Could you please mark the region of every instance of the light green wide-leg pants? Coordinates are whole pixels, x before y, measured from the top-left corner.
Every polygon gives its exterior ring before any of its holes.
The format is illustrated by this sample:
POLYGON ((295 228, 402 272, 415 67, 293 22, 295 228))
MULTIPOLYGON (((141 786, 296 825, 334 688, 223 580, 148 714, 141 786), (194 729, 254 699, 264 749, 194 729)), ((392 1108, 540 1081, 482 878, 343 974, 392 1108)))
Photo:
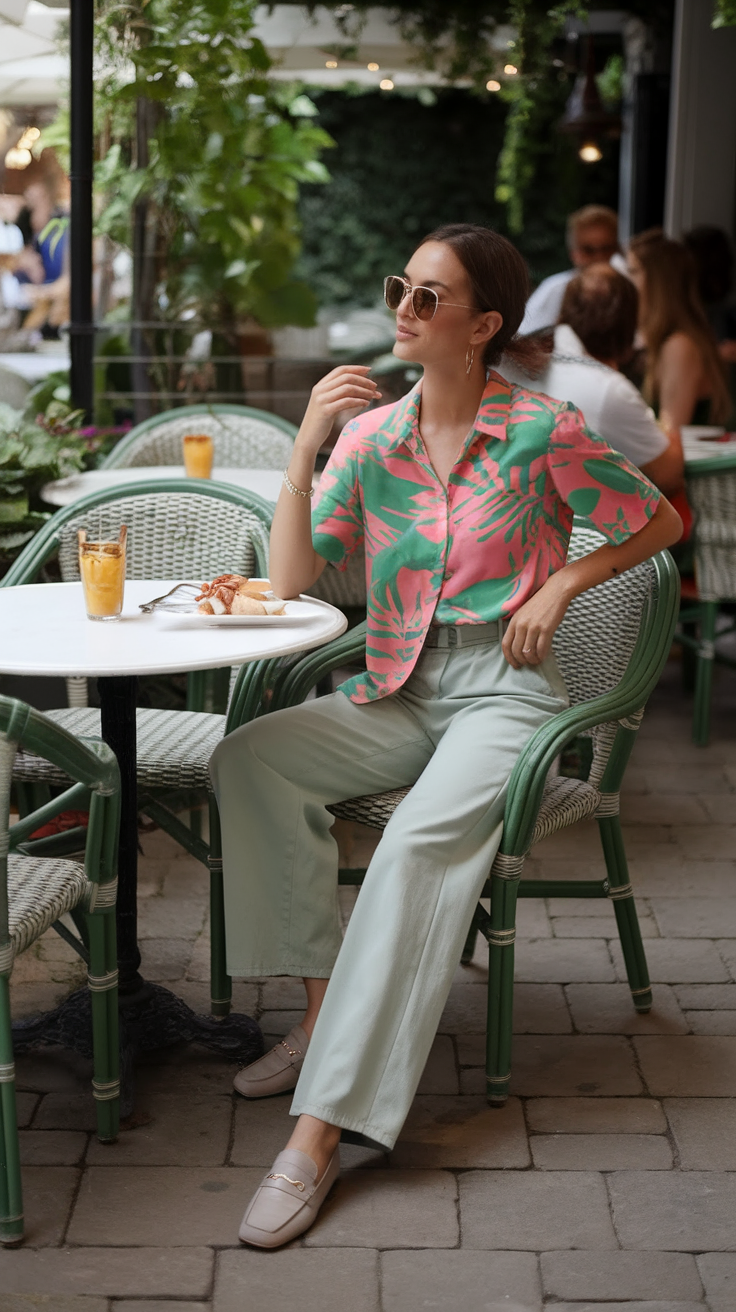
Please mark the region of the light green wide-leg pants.
POLYGON ((257 719, 225 738, 212 756, 211 771, 222 820, 228 967, 231 975, 331 977, 295 1094, 292 1115, 307 1113, 391 1148, 400 1132, 427 1058, 478 899, 500 842, 507 782, 520 751, 534 731, 567 704, 567 695, 553 657, 539 667, 515 671, 507 664, 498 641, 474 641, 471 628, 455 648, 425 648, 410 678, 398 693, 365 705, 354 704, 341 692, 257 719), (414 784, 393 815, 372 860, 342 942, 337 901, 337 849, 326 804, 414 784))

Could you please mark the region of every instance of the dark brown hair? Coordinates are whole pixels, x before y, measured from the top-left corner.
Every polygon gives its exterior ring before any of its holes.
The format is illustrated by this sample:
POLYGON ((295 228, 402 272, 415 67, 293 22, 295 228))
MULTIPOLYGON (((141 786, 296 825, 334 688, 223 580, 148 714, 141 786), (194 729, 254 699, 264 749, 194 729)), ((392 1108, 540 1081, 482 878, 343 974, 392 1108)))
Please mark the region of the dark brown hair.
POLYGON ((450 246, 468 274, 474 304, 479 312, 496 311, 502 316, 502 326, 486 346, 483 358, 485 366, 494 366, 506 352, 527 373, 537 372, 546 365, 546 360, 536 343, 515 336, 523 318, 530 287, 526 262, 512 243, 492 229, 472 224, 456 223, 442 226, 423 239, 421 245, 430 241, 443 242, 450 246))
POLYGON ((630 239, 629 250, 642 265, 645 281, 645 292, 642 299, 644 318, 640 325, 646 341, 647 355, 647 369, 644 384, 644 395, 651 404, 659 399, 656 376, 660 353, 664 342, 676 332, 681 332, 690 338, 698 348, 710 391, 710 422, 723 422, 731 411, 731 400, 724 367, 719 357, 716 339, 709 324, 698 292, 696 266, 692 254, 681 242, 650 232, 645 232, 630 239))
POLYGON ((606 226, 610 231, 613 240, 618 247, 618 214, 608 206, 590 204, 572 213, 568 217, 566 227, 566 238, 569 251, 573 250, 579 242, 584 229, 595 226, 606 226))
POLYGON ((565 290, 558 322, 569 325, 577 335, 590 355, 599 360, 620 362, 628 357, 632 349, 638 318, 638 295, 633 283, 606 263, 599 263, 587 267, 571 279, 565 290))

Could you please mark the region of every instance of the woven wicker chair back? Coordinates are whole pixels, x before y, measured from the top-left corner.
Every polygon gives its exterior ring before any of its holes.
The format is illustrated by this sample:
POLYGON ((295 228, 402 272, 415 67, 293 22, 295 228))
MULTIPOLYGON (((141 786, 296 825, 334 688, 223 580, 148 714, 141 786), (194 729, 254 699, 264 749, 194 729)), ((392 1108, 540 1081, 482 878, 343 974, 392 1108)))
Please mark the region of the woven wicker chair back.
POLYGON ((281 469, 288 465, 293 452, 293 439, 279 428, 253 416, 232 414, 201 414, 192 416, 167 419, 142 433, 121 455, 120 460, 110 462, 117 467, 183 465, 182 438, 189 433, 207 434, 213 438, 215 474, 217 466, 226 468, 281 469))
POLYGON ((694 543, 695 573, 699 596, 703 600, 736 600, 736 465, 718 471, 694 475, 687 480, 688 499, 695 514, 694 543))
POLYGON ((60 530, 59 562, 63 581, 79 580, 77 531, 84 527, 90 540, 115 540, 123 523, 128 526, 127 578, 181 579, 199 582, 229 571, 250 575, 257 573, 257 561, 254 542, 259 544, 263 557, 267 560, 268 542, 266 527, 248 507, 212 497, 184 493, 160 492, 122 498, 82 512, 66 522, 60 530))
MULTIPOLYGON (((631 659, 640 631, 645 605, 656 596, 657 580, 655 568, 651 561, 645 562, 583 593, 573 601, 555 636, 554 651, 573 704, 588 701, 614 688, 622 679, 631 659)), ((613 726, 602 725, 590 731, 595 746, 590 781, 596 785, 603 773, 613 740, 613 726)), ((605 545, 606 539, 594 530, 575 528, 570 541, 568 560, 578 559, 605 545)))

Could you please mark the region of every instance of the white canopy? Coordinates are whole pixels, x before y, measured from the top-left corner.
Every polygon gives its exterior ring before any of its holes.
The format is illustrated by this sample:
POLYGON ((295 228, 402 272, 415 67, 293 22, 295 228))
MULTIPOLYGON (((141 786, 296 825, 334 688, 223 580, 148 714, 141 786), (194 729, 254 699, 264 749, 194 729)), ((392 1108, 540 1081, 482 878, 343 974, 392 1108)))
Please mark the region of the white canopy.
POLYGON ((44 4, 36 0, 0 0, 0 106, 28 105, 37 106, 55 104, 69 72, 68 59, 57 51, 56 32, 60 21, 68 16, 68 9, 57 4, 44 4))
MULTIPOLYGON (((416 50, 402 41, 398 28, 389 21, 390 9, 369 9, 366 24, 358 36, 350 59, 339 53, 350 45, 350 39, 338 26, 333 11, 320 5, 311 13, 300 5, 278 4, 272 8, 264 4, 257 8, 255 33, 264 43, 276 64, 271 75, 284 80, 302 80, 311 84, 339 87, 350 81, 377 88, 382 80, 390 79, 395 86, 429 86, 441 83, 441 75, 423 69, 416 64, 416 50)), ((59 22, 68 17, 68 0, 0 0, 0 106, 27 105, 31 106, 54 105, 69 75, 68 59, 56 49, 56 33, 59 22)), ((492 42, 499 55, 499 66, 513 34, 510 28, 499 28, 492 42)))

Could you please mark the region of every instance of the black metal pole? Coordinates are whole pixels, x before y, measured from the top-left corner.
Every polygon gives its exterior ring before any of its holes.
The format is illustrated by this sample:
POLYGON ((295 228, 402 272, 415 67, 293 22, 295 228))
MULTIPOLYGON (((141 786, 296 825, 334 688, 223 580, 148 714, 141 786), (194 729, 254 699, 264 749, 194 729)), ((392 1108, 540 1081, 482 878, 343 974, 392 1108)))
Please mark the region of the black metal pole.
POLYGON ((142 983, 138 971, 141 959, 137 941, 137 865, 138 855, 136 739, 136 701, 137 681, 136 677, 106 677, 98 679, 101 708, 101 735, 116 754, 121 775, 121 815, 118 860, 117 932, 118 946, 119 982, 121 997, 137 991, 142 983))
POLYGON ((92 303, 93 235, 92 191, 93 187, 93 125, 94 91, 93 80, 94 0, 71 0, 70 28, 71 80, 71 120, 70 143, 71 152, 70 293, 70 382, 72 405, 84 410, 87 422, 92 422, 94 399, 94 332, 92 303))

